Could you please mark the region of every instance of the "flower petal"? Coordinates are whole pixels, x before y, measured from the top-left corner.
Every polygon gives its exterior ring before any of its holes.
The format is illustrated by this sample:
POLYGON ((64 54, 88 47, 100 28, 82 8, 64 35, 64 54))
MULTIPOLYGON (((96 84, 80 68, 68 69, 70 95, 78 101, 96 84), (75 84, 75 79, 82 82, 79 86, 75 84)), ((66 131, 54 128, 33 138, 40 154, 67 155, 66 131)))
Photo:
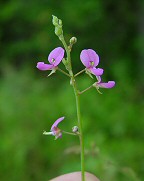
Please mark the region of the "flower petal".
POLYGON ((99 57, 94 50, 90 49, 85 49, 84 51, 83 49, 80 55, 80 58, 82 62, 86 67, 87 68, 92 67, 96 67, 99 63, 99 57))
POLYGON ((56 66, 60 63, 64 56, 64 49, 62 47, 58 47, 56 48, 50 52, 49 57, 48 55, 48 60, 50 63, 51 64, 55 66, 56 66))
POLYGON ((54 122, 54 123, 51 128, 51 131, 53 131, 53 128, 54 130, 56 126, 57 128, 57 125, 66 117, 62 117, 58 119, 54 122))
POLYGON ((91 67, 93 68, 89 68, 90 72, 96 76, 99 76, 103 74, 104 70, 100 68, 91 67))
POLYGON ((115 86, 115 81, 109 81, 106 83, 97 83, 97 86, 103 88, 111 88, 115 86))
POLYGON ((45 62, 38 62, 36 67, 40 70, 44 71, 48 70, 52 70, 54 67, 55 66, 48 64, 43 63, 45 62))

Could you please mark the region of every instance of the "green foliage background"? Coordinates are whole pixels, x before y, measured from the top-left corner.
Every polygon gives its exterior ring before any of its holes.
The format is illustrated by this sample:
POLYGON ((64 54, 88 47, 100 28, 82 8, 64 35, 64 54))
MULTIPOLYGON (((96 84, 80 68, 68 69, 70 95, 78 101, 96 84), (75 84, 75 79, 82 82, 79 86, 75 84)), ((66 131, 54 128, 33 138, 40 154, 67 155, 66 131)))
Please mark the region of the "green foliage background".
MULTIPOLYGON (((91 90, 82 95, 81 99, 82 113, 84 127, 86 154, 86 170, 95 174, 103 181, 139 181, 144 179, 144 146, 143 142, 144 136, 144 116, 143 112, 144 102, 144 86, 143 81, 144 81, 143 20, 144 5, 143 1, 129 1, 99 0, 79 1, 75 0, 71 1, 61 0, 62 1, 31 0, 27 2, 23 0, 7 1, 0 0, 0 5, 1 9, 0 14, 0 60, 1 64, 0 71, 0 130, 1 134, 0 139, 0 180, 5 181, 31 181, 48 180, 59 175, 70 172, 80 170, 79 145, 78 138, 64 135, 63 138, 56 141, 51 137, 47 137, 42 135, 43 130, 49 130, 53 122, 59 117, 64 115, 66 117, 59 127, 65 130, 71 130, 72 126, 76 125, 76 118, 75 101, 72 89, 67 78, 59 73, 47 78, 47 72, 41 72, 36 69, 36 63, 39 61, 47 61, 47 56, 52 49, 58 46, 62 46, 58 39, 54 34, 54 28, 51 23, 52 13, 63 20, 65 37, 68 42, 73 35, 79 39, 72 52, 73 68, 75 73, 83 68, 79 59, 79 55, 82 49, 89 48, 95 49, 100 57, 100 67, 104 68, 104 80, 116 80, 116 87, 110 90, 103 90, 103 95, 99 95, 95 90, 91 90)), ((81 90, 90 85, 93 81, 84 74, 77 79, 81 90)))

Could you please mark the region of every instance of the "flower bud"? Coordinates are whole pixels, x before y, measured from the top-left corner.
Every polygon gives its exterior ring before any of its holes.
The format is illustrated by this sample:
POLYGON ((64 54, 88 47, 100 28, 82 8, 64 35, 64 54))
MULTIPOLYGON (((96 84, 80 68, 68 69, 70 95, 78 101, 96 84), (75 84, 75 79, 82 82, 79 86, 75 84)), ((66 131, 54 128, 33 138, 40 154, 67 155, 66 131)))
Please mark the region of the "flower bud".
POLYGON ((62 25, 62 20, 60 19, 58 19, 58 23, 61 27, 62 25))
POLYGON ((70 40, 70 45, 72 45, 76 43, 77 42, 77 38, 76 37, 72 37, 70 40))
POLYGON ((52 15, 53 19, 52 17, 52 22, 54 26, 58 26, 59 22, 58 18, 56 16, 52 15))
POLYGON ((57 26, 55 28, 55 33, 58 37, 59 36, 63 33, 62 28, 61 28, 57 26))
POLYGON ((72 129, 73 134, 74 133, 77 133, 78 131, 78 126, 74 126, 72 129))

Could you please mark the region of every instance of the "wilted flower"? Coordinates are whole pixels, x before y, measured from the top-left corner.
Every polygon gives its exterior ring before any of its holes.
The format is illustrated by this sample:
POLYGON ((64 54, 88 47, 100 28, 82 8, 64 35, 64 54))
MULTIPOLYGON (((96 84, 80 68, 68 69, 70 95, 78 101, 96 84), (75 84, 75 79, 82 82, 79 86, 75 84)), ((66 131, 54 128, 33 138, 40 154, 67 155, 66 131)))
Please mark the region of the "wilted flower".
POLYGON ((63 117, 61 117, 57 119, 52 126, 50 130, 50 132, 46 132, 45 130, 43 133, 45 135, 51 135, 55 136, 55 139, 63 137, 62 136, 62 131, 57 127, 60 122, 65 118, 63 117))
POLYGON ((101 82, 101 77, 100 76, 96 76, 98 81, 99 82, 97 82, 92 85, 98 89, 100 88, 98 87, 105 88, 111 88, 115 86, 115 81, 109 81, 105 83, 103 82, 101 82))
POLYGON ((99 68, 96 68, 96 67, 99 63, 99 57, 94 50, 90 49, 85 49, 84 51, 83 49, 80 55, 80 58, 83 64, 86 68, 87 71, 88 69, 88 71, 96 76, 99 76, 103 74, 103 69, 99 68))
POLYGON ((50 52, 49 57, 48 55, 48 60, 50 64, 46 64, 43 62, 38 62, 36 67, 40 70, 44 71, 49 70, 55 70, 57 66, 62 60, 64 56, 64 49, 62 47, 58 47, 56 48, 50 52))

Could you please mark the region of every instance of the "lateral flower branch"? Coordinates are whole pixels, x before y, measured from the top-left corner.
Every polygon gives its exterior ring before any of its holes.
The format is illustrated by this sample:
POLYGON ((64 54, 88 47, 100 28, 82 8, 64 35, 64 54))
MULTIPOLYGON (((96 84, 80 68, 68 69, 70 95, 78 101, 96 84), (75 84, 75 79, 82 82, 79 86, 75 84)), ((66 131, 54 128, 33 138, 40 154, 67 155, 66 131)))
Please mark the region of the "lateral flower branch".
POLYGON ((63 35, 62 22, 63 21, 59 19, 55 16, 53 16, 52 21, 53 24, 55 28, 55 33, 58 37, 59 39, 62 43, 64 48, 60 47, 58 47, 51 51, 48 57, 48 61, 49 63, 47 64, 43 62, 38 62, 36 67, 40 70, 43 71, 51 71, 49 75, 47 76, 49 76, 56 72, 57 71, 59 71, 65 75, 70 78, 70 83, 72 86, 74 91, 76 102, 77 117, 78 125, 73 127, 71 132, 64 131, 59 128, 58 129, 58 125, 63 119, 64 121, 64 117, 61 117, 56 120, 52 126, 50 130, 50 132, 44 131, 43 134, 46 135, 50 135, 55 136, 55 139, 62 138, 63 133, 71 135, 76 135, 79 137, 81 150, 81 175, 82 181, 85 181, 85 170, 84 149, 84 143, 83 126, 83 122, 81 118, 80 99, 80 95, 85 92, 92 88, 96 88, 96 89, 100 94, 99 88, 104 88, 109 89, 115 86, 115 81, 102 82, 102 78, 101 77, 103 74, 104 70, 101 68, 97 68, 97 67, 99 63, 99 57, 97 53, 92 49, 85 49, 81 51, 80 55, 80 59, 85 68, 79 72, 75 74, 74 75, 72 67, 71 54, 73 45, 77 42, 77 38, 76 37, 72 37, 69 42, 69 46, 66 42, 63 35), (82 91, 79 91, 77 87, 77 83, 75 78, 84 72, 94 79, 94 83, 89 87, 82 91), (64 66, 65 70, 60 69, 58 66, 61 62, 65 65, 64 66))

